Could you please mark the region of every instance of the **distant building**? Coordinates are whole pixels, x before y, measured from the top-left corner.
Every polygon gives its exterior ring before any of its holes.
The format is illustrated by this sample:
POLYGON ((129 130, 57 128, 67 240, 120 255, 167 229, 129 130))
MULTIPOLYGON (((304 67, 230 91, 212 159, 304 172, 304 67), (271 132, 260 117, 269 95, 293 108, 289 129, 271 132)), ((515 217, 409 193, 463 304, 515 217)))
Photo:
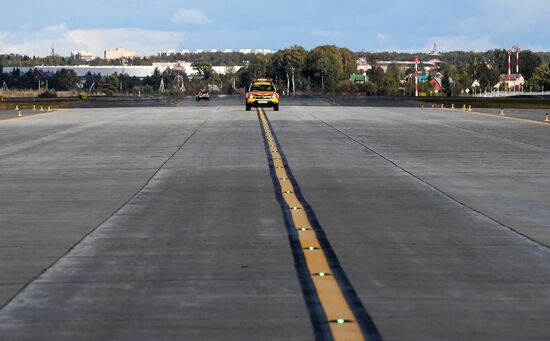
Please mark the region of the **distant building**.
POLYGON ((366 73, 362 72, 364 73, 355 73, 350 76, 350 81, 356 84, 364 84, 368 82, 369 81, 367 76, 366 73))
POLYGON ((212 49, 211 48, 210 53, 215 53, 220 52, 216 49, 212 49))
POLYGON ((442 92, 444 92, 445 89, 443 87, 443 80, 444 76, 440 73, 439 72, 435 74, 430 81, 430 83, 432 86, 436 94, 442 92))
POLYGON ((246 54, 251 54, 253 52, 252 49, 241 49, 237 52, 241 53, 246 54))
POLYGON ((198 49, 193 52, 197 54, 204 53, 204 50, 200 49, 198 49))
POLYGON ((181 54, 188 54, 192 52, 188 49, 183 49, 181 52, 181 54))
POLYGON ((255 52, 255 54, 259 54, 266 55, 273 53, 272 50, 268 49, 256 49, 255 52))
POLYGON ((364 57, 361 57, 356 60, 357 65, 357 70, 361 72, 365 72, 373 68, 372 67, 370 64, 369 65, 366 58, 364 57))
POLYGON ((509 81, 509 76, 506 74, 501 74, 499 77, 499 82, 493 86, 496 89, 500 89, 503 84, 506 91, 507 90, 514 91, 514 89, 518 90, 519 91, 521 87, 525 84, 525 80, 523 76, 520 74, 519 75, 513 74, 510 76, 510 80, 509 81))
POLYGON ((223 53, 231 53, 234 52, 230 49, 225 49, 224 48, 223 53))
POLYGON ((160 57, 162 57, 173 56, 177 54, 176 50, 170 49, 172 50, 164 51, 166 52, 161 52, 157 55, 160 57))
POLYGON ((110 60, 114 59, 127 58, 134 58, 137 56, 136 52, 131 50, 127 50, 124 48, 116 48, 113 50, 108 50, 104 51, 104 59, 110 60))
POLYGON ((93 60, 93 55, 92 53, 88 51, 83 50, 81 51, 72 51, 71 53, 71 57, 85 61, 89 61, 93 60))

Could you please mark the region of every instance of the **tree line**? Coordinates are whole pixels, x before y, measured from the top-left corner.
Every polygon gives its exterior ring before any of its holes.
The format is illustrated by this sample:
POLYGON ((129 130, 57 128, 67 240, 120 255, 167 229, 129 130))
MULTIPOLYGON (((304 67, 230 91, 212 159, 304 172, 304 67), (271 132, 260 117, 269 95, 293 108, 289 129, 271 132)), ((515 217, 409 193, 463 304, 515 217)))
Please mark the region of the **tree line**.
MULTIPOLYGON (((79 78, 72 70, 61 70, 54 74, 44 74, 34 68, 22 74, 16 66, 55 65, 79 65, 78 59, 55 56, 42 58, 13 55, 0 55, 0 87, 4 82, 9 88, 24 89, 35 89, 41 85, 56 90, 76 90, 109 94, 133 94, 152 95, 164 90, 166 94, 194 94, 202 87, 210 86, 221 92, 230 94, 242 92, 254 77, 271 77, 284 94, 295 94, 360 93, 370 95, 411 95, 414 91, 414 69, 398 65, 380 66, 380 61, 411 61, 415 54, 395 52, 354 52, 346 48, 329 45, 324 45, 308 50, 300 46, 293 46, 268 55, 212 52, 197 54, 139 58, 128 61, 134 65, 149 65, 153 62, 186 60, 192 62, 197 74, 192 77, 170 69, 163 72, 157 70, 151 75, 142 79, 121 74, 102 77, 91 73, 79 78), (357 72, 357 59, 363 57, 372 67, 367 73, 366 82, 358 84, 349 80, 351 75, 357 72), (212 65, 228 65, 226 74, 221 75, 214 72, 212 65), (245 66, 238 70, 235 65, 245 66)), ((459 51, 443 53, 438 57, 443 61, 438 69, 427 72, 427 82, 420 85, 420 90, 429 93, 434 91, 433 79, 438 77, 446 95, 460 95, 464 89, 470 89, 474 80, 480 83, 478 91, 489 90, 499 81, 501 74, 507 74, 508 56, 506 50, 492 50, 480 53, 459 51)), ((539 90, 543 88, 550 89, 550 53, 543 52, 521 51, 520 71, 526 80, 528 89, 539 90)), ((419 54, 423 61, 431 59, 430 54, 419 54)), ((95 60, 97 62, 116 63, 121 61, 95 60)))

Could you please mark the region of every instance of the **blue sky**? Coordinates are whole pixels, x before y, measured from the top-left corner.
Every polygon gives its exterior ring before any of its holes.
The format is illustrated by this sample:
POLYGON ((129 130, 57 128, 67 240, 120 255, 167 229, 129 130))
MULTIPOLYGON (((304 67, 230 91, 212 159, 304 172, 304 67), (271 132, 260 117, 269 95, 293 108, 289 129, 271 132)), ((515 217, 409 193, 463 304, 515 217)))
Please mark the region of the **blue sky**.
POLYGON ((147 55, 170 49, 218 49, 263 48, 275 50, 297 44, 310 48, 323 44, 334 44, 358 51, 429 51, 435 41, 441 51, 458 50, 472 50, 479 51, 495 48, 508 48, 516 44, 525 49, 550 51, 550 26, 546 23, 550 15, 550 0, 471 0, 449 1, 442 0, 406 1, 390 0, 304 1, 224 1, 220 0, 184 1, 161 0, 143 2, 139 1, 97 0, 86 5, 82 2, 63 0, 49 2, 28 0, 20 3, 12 1, 2 4, 3 19, 0 23, 0 53, 20 53, 32 55, 48 55, 53 41, 59 54, 66 55, 72 50, 87 49, 99 57, 103 50, 119 46, 134 49, 141 55, 147 55))

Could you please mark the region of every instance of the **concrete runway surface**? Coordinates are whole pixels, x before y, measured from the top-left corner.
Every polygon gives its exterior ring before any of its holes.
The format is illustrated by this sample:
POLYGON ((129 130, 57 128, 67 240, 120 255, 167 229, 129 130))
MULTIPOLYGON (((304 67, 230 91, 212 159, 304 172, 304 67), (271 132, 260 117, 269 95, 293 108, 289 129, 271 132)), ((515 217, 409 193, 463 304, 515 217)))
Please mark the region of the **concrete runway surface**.
POLYGON ((297 205, 306 211, 320 246, 310 249, 324 254, 352 319, 342 318, 342 328, 358 323, 360 334, 353 339, 419 340, 550 340, 550 125, 450 110, 385 107, 284 106, 276 113, 266 108, 263 122, 256 111, 245 112, 243 106, 208 104, 184 107, 73 109, 0 121, 0 340, 151 340, 341 340, 338 321, 323 320, 338 303, 327 305, 317 277, 310 277, 309 251, 296 245, 299 225, 282 200, 285 186, 274 170, 280 161, 299 195, 297 205))

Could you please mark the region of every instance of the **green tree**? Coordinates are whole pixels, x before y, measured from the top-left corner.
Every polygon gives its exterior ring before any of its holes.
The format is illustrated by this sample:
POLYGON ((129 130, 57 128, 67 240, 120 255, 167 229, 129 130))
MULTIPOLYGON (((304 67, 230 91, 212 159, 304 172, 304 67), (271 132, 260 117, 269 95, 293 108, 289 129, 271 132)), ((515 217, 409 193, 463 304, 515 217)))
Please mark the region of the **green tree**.
POLYGON ((342 61, 343 73, 343 77, 347 79, 354 73, 357 71, 357 59, 356 54, 349 49, 347 48, 339 48, 338 51, 340 55, 342 61))
POLYGON ((490 87, 498 82, 498 78, 499 74, 494 71, 495 70, 490 69, 484 55, 479 53, 474 53, 471 57, 469 63, 467 67, 467 72, 470 80, 478 80, 480 83, 480 89, 485 89, 490 87))
POLYGON ((73 70, 62 69, 62 70, 56 72, 54 80, 55 80, 55 84, 57 89, 62 90, 72 90, 76 89, 78 81, 78 78, 76 74, 73 70))
POLYGON ((448 96, 451 96, 452 94, 451 86, 452 80, 447 71, 444 71, 442 75, 441 84, 442 89, 443 87, 443 93, 448 96))
POLYGON ((267 77, 265 76, 270 76, 268 72, 270 65, 269 60, 267 57, 263 56, 257 56, 253 61, 248 64, 248 68, 253 77, 260 78, 267 77))
POLYGON ((545 90, 550 90, 550 64, 543 64, 535 69, 533 73, 533 77, 531 79, 529 83, 534 86, 540 89, 541 89, 543 86, 545 90))
POLYGON ((531 79, 533 75, 534 70, 542 64, 542 58, 538 55, 531 51, 528 50, 520 52, 520 72, 525 79, 531 79))
POLYGON ((196 61, 192 63, 192 67, 197 71, 198 75, 199 78, 208 81, 213 77, 214 72, 211 63, 207 61, 196 61))
POLYGON ((343 71, 344 69, 343 64, 339 50, 336 46, 330 45, 323 45, 315 48, 309 52, 306 60, 307 68, 307 72, 310 78, 314 81, 317 86, 326 91, 334 91, 339 80, 345 79, 343 71))
POLYGON ((113 75, 102 77, 99 81, 98 85, 98 89, 106 94, 106 95, 111 96, 118 92, 119 88, 119 80, 116 74, 113 74, 113 75))
POLYGON ((379 66, 373 65, 373 69, 370 70, 372 74, 372 79, 375 85, 378 94, 381 90, 382 86, 382 82, 384 78, 385 74, 383 68, 379 66))
POLYGON ((296 75, 300 73, 304 68, 307 55, 307 51, 303 47, 295 45, 287 49, 277 51, 271 58, 272 68, 276 76, 286 79, 286 85, 287 93, 290 93, 292 88, 292 93, 295 93, 296 89, 296 75))
POLYGON ((336 89, 339 93, 344 94, 354 94, 358 92, 358 88, 355 83, 354 83, 349 80, 342 80, 338 82, 336 89))
POLYGON ((383 95, 394 96, 399 94, 400 83, 399 72, 400 71, 397 65, 393 64, 388 67, 388 68, 381 83, 381 91, 383 95))

